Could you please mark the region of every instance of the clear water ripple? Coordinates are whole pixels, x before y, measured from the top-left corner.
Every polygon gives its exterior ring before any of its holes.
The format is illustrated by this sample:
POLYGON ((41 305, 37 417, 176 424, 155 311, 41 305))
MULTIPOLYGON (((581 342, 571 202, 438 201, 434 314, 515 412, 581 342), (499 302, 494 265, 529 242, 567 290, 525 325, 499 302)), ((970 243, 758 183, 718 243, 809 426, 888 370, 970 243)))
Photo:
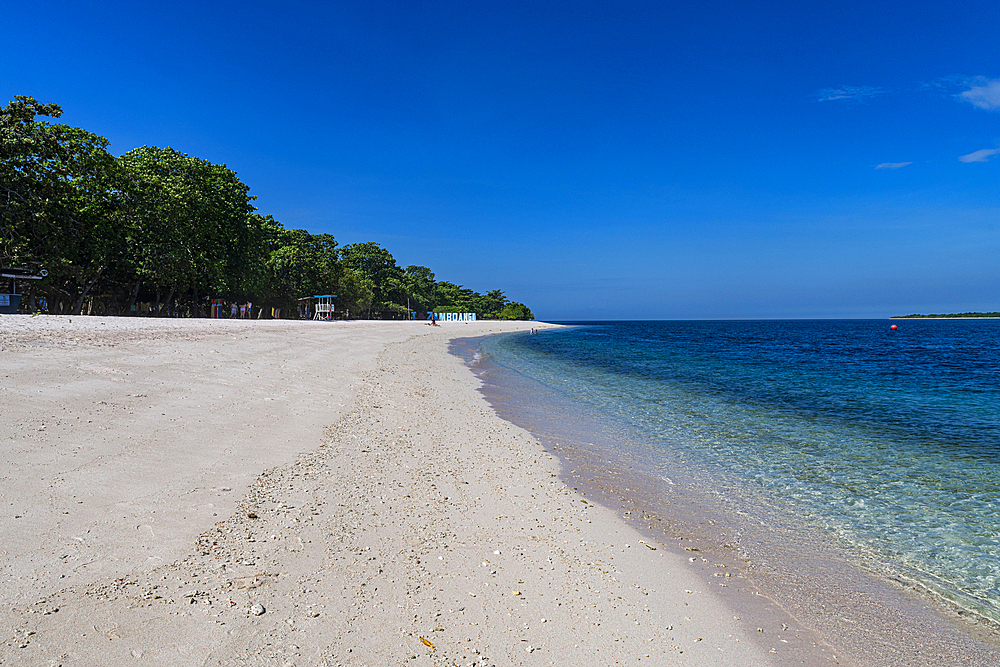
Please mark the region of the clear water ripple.
POLYGON ((556 332, 489 339, 482 348, 491 360, 527 376, 624 423, 644 436, 663 460, 663 475, 679 460, 688 460, 723 480, 756 486, 777 498, 791 512, 872 557, 920 577, 931 587, 979 601, 987 614, 1000 619, 1000 321, 905 321, 893 333, 886 321, 636 322, 591 323, 556 332))

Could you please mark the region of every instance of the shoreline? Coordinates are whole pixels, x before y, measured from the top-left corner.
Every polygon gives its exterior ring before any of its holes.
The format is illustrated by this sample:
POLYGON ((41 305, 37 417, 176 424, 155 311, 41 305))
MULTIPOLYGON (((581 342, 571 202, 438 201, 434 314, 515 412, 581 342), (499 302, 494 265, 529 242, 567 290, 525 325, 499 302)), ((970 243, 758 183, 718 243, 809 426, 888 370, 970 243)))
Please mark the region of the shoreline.
POLYGON ((6 467, 22 486, 2 494, 19 514, 0 516, 6 580, 19 583, 6 593, 0 661, 11 665, 62 664, 238 665, 255 658, 296 665, 490 665, 607 664, 622 660, 695 665, 877 664, 841 652, 742 577, 738 554, 714 554, 702 544, 678 546, 677 534, 691 538, 687 525, 653 533, 648 524, 659 517, 638 503, 621 512, 608 494, 638 492, 626 471, 609 485, 596 482, 605 462, 567 467, 565 453, 501 417, 480 392, 481 381, 448 348, 457 339, 546 327, 545 323, 445 323, 440 329, 407 322, 318 323, 132 320, 128 318, 52 318, 48 324, 0 318, 0 366, 7 380, 5 403, 27 395, 3 430, 6 467), (751 605, 733 603, 740 595, 756 596, 751 605), (232 412, 247 419, 231 425, 232 412))
POLYGON ((776 508, 757 492, 720 486, 718 480, 690 470, 680 461, 667 464, 668 472, 650 470, 641 461, 641 436, 620 430, 618 426, 531 379, 498 366, 484 372, 484 393, 501 416, 529 430, 563 460, 566 484, 580 488, 587 498, 618 511, 619 517, 647 535, 673 547, 676 553, 695 552, 694 562, 709 585, 726 587, 718 592, 740 612, 782 624, 798 623, 845 655, 843 659, 858 665, 936 665, 991 664, 1000 660, 1000 636, 995 625, 949 603, 919 583, 873 563, 853 562, 860 557, 776 508), (717 569, 720 564, 739 576, 719 582, 717 569), (537 406, 548 402, 554 406, 543 410, 537 406), (549 418, 553 409, 560 418, 549 418))
MULTIPOLYGON (((483 323, 426 327, 418 323, 204 324, 130 326, 88 317, 14 332, 7 316, 0 320, 7 404, 13 401, 12 383, 28 392, 7 428, 5 459, 21 487, 4 491, 5 505, 25 497, 21 514, 0 516, 8 580, 23 582, 0 614, 6 636, 0 650, 4 664, 63 664, 237 665, 253 659, 296 665, 491 665, 606 664, 622 660, 695 665, 799 665, 803 655, 786 652, 777 634, 756 633, 758 618, 738 618, 681 556, 563 483, 561 463, 528 432, 500 418, 478 391, 479 381, 447 348, 453 338, 545 327, 544 323, 483 323)), ((816 645, 805 664, 836 664, 840 653, 816 645)))

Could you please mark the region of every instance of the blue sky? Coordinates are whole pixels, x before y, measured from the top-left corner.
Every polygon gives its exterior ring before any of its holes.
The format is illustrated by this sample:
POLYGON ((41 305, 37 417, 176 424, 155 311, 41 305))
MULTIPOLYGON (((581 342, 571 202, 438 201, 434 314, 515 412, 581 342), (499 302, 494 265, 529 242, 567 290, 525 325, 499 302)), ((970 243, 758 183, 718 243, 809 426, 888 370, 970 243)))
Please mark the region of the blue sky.
POLYGON ((504 2, 282 2, 40 2, 8 6, 0 30, 0 104, 20 93, 64 107, 63 121, 108 137, 116 155, 145 144, 167 146, 231 167, 250 187, 260 211, 290 227, 332 233, 341 244, 376 240, 402 264, 428 265, 439 277, 482 291, 498 288, 531 307, 539 319, 873 317, 920 312, 1000 310, 1000 3, 841 2, 822 7, 800 2, 504 2))

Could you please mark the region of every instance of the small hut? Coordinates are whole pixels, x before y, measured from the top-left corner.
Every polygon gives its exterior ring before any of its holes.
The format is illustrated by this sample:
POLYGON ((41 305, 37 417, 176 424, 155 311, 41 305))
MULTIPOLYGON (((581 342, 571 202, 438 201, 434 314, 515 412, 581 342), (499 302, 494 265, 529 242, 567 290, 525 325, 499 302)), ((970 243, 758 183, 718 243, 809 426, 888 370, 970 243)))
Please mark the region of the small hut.
POLYGON ((47 271, 43 269, 39 270, 22 267, 0 267, 0 278, 9 278, 10 292, 0 292, 0 313, 7 314, 12 314, 17 313, 22 295, 17 293, 17 280, 39 280, 47 276, 47 271))

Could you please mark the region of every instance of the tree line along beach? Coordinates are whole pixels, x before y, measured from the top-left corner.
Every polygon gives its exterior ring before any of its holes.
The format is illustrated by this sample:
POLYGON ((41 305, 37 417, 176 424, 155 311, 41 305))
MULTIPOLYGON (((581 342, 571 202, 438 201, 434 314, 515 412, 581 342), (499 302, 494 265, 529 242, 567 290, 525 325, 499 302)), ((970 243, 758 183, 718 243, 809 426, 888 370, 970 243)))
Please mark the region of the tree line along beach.
POLYGON ((226 164, 214 164, 170 147, 142 146, 117 157, 108 152, 108 140, 84 129, 43 120, 62 116, 61 106, 18 95, 0 110, 0 180, 6 193, 0 209, 0 268, 22 270, 12 292, 21 292, 20 312, 62 314, 207 316, 213 298, 224 302, 255 303, 258 315, 297 317, 303 296, 337 294, 337 314, 369 319, 403 319, 430 313, 476 313, 479 318, 533 319, 530 309, 496 288, 482 293, 456 283, 437 279, 431 268, 417 265, 399 266, 390 252, 373 241, 339 246, 333 235, 286 228, 271 216, 257 212, 250 190, 226 164))

